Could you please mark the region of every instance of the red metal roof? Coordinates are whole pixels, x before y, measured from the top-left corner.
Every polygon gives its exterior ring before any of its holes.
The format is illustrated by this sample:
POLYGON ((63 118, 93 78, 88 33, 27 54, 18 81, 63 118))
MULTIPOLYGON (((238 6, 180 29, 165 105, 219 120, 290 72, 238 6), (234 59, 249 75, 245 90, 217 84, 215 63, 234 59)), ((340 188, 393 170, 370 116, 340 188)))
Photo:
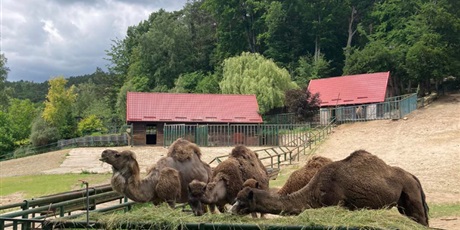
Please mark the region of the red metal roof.
POLYGON ((358 104, 375 103, 385 101, 388 82, 389 80, 390 72, 380 72, 378 73, 362 74, 327 78, 311 80, 307 89, 312 93, 319 93, 321 101, 320 107, 342 105, 358 104))
POLYGON ((127 121, 173 122, 214 123, 263 123, 262 117, 258 113, 258 104, 255 95, 208 94, 190 94, 168 93, 154 93, 128 92, 127 97, 127 121))

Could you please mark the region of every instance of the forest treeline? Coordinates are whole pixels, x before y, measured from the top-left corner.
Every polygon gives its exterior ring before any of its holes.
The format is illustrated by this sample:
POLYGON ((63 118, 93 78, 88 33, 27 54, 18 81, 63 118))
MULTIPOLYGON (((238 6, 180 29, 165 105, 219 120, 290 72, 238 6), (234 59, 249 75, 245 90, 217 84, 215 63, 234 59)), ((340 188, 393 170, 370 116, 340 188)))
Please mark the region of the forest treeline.
MULTIPOLYGON (((7 82, 7 57, 1 55, 0 87, 0 155, 21 147, 45 145, 60 139, 107 132, 125 123, 126 91, 156 92, 256 94, 262 114, 282 108, 292 111, 287 105, 299 105, 291 101, 297 98, 316 100, 314 95, 299 95, 311 79, 354 74, 390 71, 392 87, 397 95, 416 91, 420 96, 440 88, 446 79, 452 79, 458 86, 460 35, 460 0, 296 0, 288 1, 266 0, 198 0, 188 2, 180 11, 170 12, 158 10, 137 25, 128 27, 125 38, 114 38, 106 57, 110 62, 107 72, 97 68, 93 74, 67 78, 59 76, 41 84, 25 81, 7 82)), ((307 112, 309 106, 295 111, 307 112)))

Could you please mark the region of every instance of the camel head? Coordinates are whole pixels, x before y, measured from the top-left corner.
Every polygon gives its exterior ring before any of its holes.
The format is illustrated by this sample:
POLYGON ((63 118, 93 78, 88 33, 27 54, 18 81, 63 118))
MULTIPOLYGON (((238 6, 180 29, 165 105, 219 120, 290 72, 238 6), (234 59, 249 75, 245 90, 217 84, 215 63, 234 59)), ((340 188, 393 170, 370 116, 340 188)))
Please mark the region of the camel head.
POLYGON ((249 187, 244 187, 238 194, 235 202, 230 210, 232 214, 242 215, 246 215, 255 212, 255 205, 256 207, 255 200, 255 190, 258 190, 257 189, 249 187))
POLYGON ((107 149, 102 152, 101 157, 99 160, 108 164, 112 165, 113 169, 117 171, 121 171, 123 169, 127 169, 130 171, 139 171, 139 167, 136 158, 135 154, 131 151, 127 150, 121 152, 114 150, 107 149))
POLYGON ((188 186, 188 187, 189 204, 195 216, 200 216, 204 214, 204 210, 205 210, 204 206, 201 200, 204 195, 205 195, 207 184, 201 181, 194 179, 188 186))

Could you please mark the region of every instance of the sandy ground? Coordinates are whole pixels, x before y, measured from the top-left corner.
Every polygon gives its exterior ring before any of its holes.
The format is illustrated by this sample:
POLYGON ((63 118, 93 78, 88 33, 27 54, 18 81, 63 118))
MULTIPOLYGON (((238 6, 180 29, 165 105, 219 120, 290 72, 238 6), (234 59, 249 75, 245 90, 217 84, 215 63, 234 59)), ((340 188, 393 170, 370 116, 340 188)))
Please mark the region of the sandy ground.
MULTIPOLYGON (((357 149, 364 149, 378 156, 391 165, 401 167, 415 175, 420 179, 429 204, 440 203, 460 203, 460 94, 453 94, 439 99, 425 108, 419 109, 410 114, 404 119, 394 121, 386 120, 340 125, 334 128, 333 133, 316 149, 315 154, 329 157, 335 160, 341 160, 357 149)), ((98 160, 101 152, 107 148, 78 148, 70 150, 65 150, 29 157, 0 162, 0 177, 5 177, 43 173, 54 173, 109 172, 110 168, 108 164, 103 164, 98 160)), ((131 149, 136 153, 142 171, 166 154, 167 149, 160 147, 116 147, 112 149, 131 149)), ((445 218, 430 219, 430 226, 445 229, 460 229, 460 216, 454 216, 445 218)), ((210 162, 214 157, 228 154, 232 148, 216 148, 201 148, 203 153, 203 161, 210 162)), ((22 201, 20 192, 7 197, 0 197, 0 205, 7 203, 22 201)))
MULTIPOLYGON (((413 112, 404 119, 394 121, 386 120, 340 125, 334 129, 332 133, 324 143, 319 146, 315 154, 329 157, 335 160, 339 160, 346 157, 352 152, 359 149, 364 149, 378 156, 390 165, 400 167, 410 172, 418 177, 426 194, 427 204, 444 203, 460 203, 460 94, 443 97, 426 107, 413 112)), ((453 217, 430 219, 430 226, 445 229, 460 229, 460 216, 451 216, 453 217)))

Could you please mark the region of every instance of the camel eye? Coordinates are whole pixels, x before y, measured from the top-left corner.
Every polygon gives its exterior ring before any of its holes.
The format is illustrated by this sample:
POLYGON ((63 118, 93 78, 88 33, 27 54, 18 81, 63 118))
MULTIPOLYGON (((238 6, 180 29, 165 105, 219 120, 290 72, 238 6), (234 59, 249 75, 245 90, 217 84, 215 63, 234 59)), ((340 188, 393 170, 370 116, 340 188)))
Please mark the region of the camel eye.
POLYGON ((115 153, 115 157, 117 158, 121 156, 120 153, 115 153))

